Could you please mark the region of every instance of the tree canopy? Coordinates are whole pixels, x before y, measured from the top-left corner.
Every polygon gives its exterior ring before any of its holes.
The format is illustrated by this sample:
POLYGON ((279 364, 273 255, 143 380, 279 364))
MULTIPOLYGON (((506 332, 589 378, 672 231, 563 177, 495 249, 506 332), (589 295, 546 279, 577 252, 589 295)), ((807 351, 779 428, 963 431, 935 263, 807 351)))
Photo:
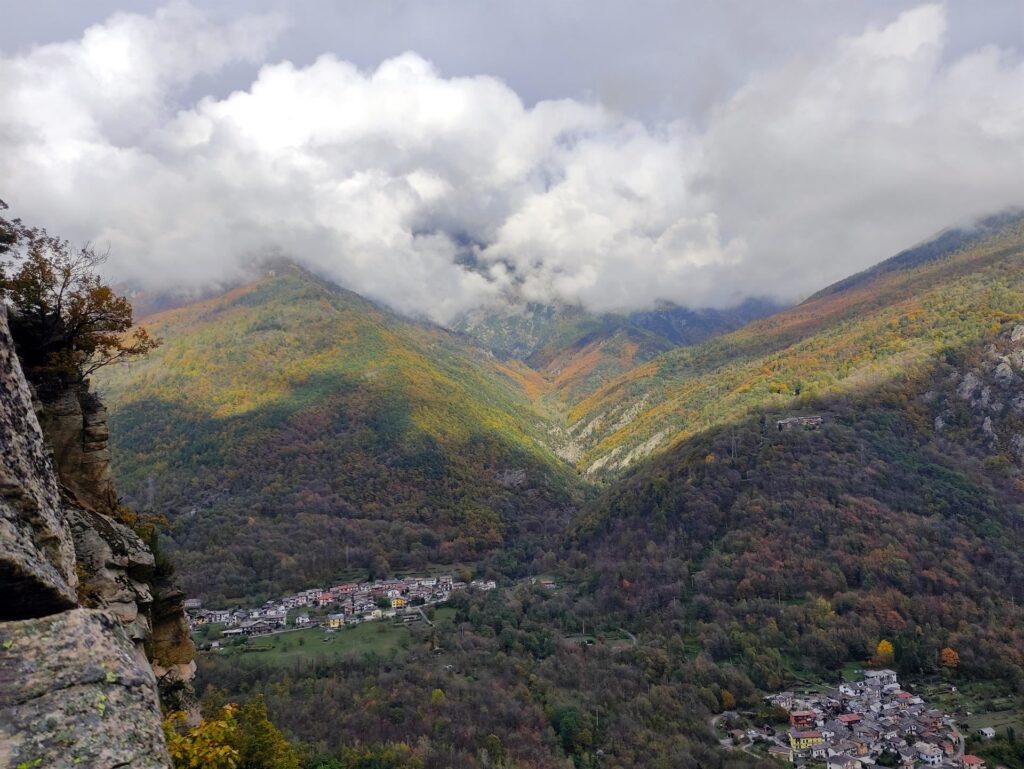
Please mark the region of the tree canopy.
MULTIPOLYGON (((99 368, 149 352, 160 343, 141 328, 133 328, 131 303, 103 282, 97 271, 107 257, 89 245, 75 247, 69 241, 50 234, 45 229, 26 226, 18 219, 9 219, 0 214, 0 296, 10 309, 10 326, 26 375, 40 390, 43 396, 64 386, 84 381, 99 368)), ((0 212, 8 208, 0 201, 0 212)))

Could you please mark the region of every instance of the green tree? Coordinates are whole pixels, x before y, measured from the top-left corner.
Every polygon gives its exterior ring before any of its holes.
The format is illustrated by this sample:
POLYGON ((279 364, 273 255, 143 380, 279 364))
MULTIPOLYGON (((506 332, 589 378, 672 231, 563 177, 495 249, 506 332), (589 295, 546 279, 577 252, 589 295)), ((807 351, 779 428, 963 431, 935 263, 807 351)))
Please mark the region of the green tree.
POLYGON ((300 769, 299 756, 289 744, 280 730, 269 721, 265 701, 262 695, 257 695, 238 710, 237 715, 238 728, 233 734, 231 742, 239 754, 238 769, 300 769))

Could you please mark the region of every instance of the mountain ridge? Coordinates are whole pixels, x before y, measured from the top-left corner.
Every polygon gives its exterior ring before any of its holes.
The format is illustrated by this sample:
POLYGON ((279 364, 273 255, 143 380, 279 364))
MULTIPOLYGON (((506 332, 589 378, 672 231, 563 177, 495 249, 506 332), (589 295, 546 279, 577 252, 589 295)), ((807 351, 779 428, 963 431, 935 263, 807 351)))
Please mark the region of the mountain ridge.
MULTIPOLYGON (((326 579, 353 566, 385 571, 393 566, 478 557, 521 529, 549 529, 540 511, 566 509, 579 491, 574 473, 544 443, 549 419, 531 404, 511 370, 442 330, 411 323, 299 271, 286 271, 198 305, 150 317, 148 326, 167 341, 147 360, 103 377, 100 388, 110 402, 116 466, 127 498, 170 514, 183 571, 196 574, 198 557, 218 590, 240 598, 245 585, 278 581, 281 572, 298 587, 326 579), (245 556, 232 564, 217 563, 223 517, 242 523, 245 556), (289 554, 280 560, 259 544, 269 540, 289 554), (274 531, 284 522, 295 527, 285 543, 274 531), (302 542, 315 543, 302 558, 302 542)), ((202 595, 211 590, 194 581, 188 587, 202 595)))
POLYGON ((669 351, 608 382, 575 405, 569 412, 569 435, 581 436, 580 469, 592 475, 626 467, 633 461, 729 416, 740 416, 757 403, 785 404, 800 396, 839 387, 853 387, 905 362, 924 357, 959 339, 968 327, 977 335, 987 326, 992 312, 1019 317, 1020 271, 1014 269, 1019 263, 1024 235, 1024 219, 1014 218, 966 251, 958 243, 940 259, 885 272, 843 288, 822 292, 799 305, 701 345, 669 351), (1004 295, 994 295, 986 289, 990 282, 1006 287, 1004 295))
POLYGON ((245 523, 245 563, 218 566, 217 590, 239 595, 247 581, 274 586, 285 573, 290 581, 320 581, 355 567, 366 569, 479 559, 517 542, 527 562, 572 521, 572 511, 597 489, 678 443, 766 408, 782 413, 803 413, 815 397, 870 385, 985 330, 994 312, 1014 318, 1022 284, 1016 265, 1024 237, 1023 220, 1010 217, 971 246, 932 247, 929 259, 880 272, 698 345, 678 347, 620 317, 595 318, 575 308, 533 308, 542 328, 517 355, 498 356, 467 335, 404 319, 297 267, 278 268, 256 282, 203 302, 152 316, 147 323, 169 342, 151 360, 109 375, 101 383, 111 398, 119 479, 131 502, 170 513, 173 536, 190 571, 212 567, 204 538, 223 544, 216 522, 200 511, 233 508, 228 518, 245 523), (318 525, 345 544, 344 555, 321 550, 304 561, 272 531, 284 521, 298 521, 307 538, 318 525), (253 515, 229 499, 253 494, 248 462, 274 481, 253 515), (412 528, 391 544, 386 528, 400 521, 412 528), (235 469, 218 477, 211 471, 225 462, 235 469), (278 543, 261 554, 261 536, 278 543), (416 555, 401 552, 410 536, 416 555))

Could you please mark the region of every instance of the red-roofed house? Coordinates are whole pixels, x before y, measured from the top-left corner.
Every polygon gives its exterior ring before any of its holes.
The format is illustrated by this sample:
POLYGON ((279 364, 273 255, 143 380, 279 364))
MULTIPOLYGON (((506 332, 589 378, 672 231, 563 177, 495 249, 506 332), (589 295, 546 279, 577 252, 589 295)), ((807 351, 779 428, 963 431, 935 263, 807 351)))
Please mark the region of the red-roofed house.
POLYGON ((965 769, 985 769, 986 765, 984 759, 972 754, 965 754, 961 760, 961 766, 965 769))
POLYGON ((798 729, 803 729, 814 726, 817 715, 815 711, 792 711, 789 715, 790 725, 798 729))

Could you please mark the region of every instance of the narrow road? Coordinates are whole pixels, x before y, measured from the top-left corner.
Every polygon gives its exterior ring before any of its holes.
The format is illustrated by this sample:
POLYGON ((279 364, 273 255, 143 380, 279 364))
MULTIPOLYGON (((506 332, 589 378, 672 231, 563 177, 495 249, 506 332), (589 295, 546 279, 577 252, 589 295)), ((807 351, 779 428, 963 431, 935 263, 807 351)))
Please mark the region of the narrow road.
MULTIPOLYGON (((714 716, 710 720, 710 727, 713 733, 716 733, 718 724, 724 717, 736 715, 734 711, 726 711, 714 716)), ((723 747, 733 749, 738 746, 733 745, 731 738, 722 738, 719 741, 723 747)))
MULTIPOLYGON (((748 743, 737 745, 733 742, 731 738, 723 738, 719 740, 722 747, 731 750, 739 750, 755 758, 763 760, 765 756, 752 750, 752 743, 748 743)), ((726 711, 722 713, 712 717, 709 722, 712 732, 716 731, 719 721, 724 717, 736 715, 735 711, 726 711)))

